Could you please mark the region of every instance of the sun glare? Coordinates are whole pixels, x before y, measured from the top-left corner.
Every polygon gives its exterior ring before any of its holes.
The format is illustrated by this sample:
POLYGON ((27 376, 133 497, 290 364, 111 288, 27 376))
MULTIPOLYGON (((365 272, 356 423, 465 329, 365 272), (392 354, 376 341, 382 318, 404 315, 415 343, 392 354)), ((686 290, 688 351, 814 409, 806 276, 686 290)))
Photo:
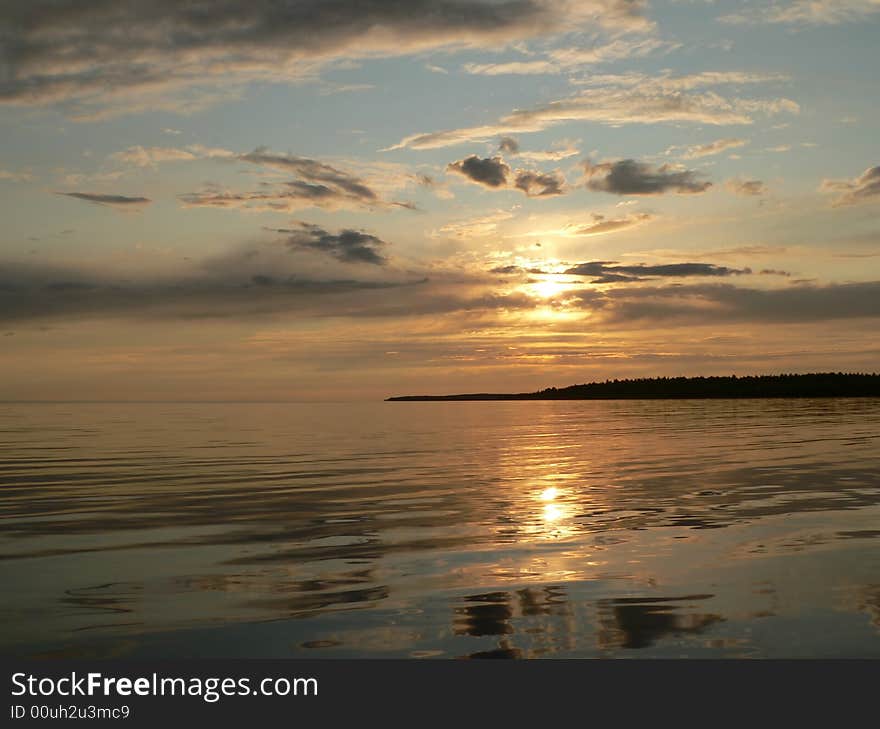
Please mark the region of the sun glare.
POLYGON ((526 291, 531 295, 546 299, 552 298, 566 291, 568 287, 568 283, 564 281, 560 281, 552 279, 545 279, 528 283, 525 286, 526 291))

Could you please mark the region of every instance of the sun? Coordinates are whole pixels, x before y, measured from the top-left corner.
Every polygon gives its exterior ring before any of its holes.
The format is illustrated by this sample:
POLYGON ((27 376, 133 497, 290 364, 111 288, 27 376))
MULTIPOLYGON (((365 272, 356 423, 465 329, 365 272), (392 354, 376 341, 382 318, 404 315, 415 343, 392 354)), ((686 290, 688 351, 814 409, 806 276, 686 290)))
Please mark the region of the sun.
POLYGON ((525 288, 528 293, 539 298, 545 299, 549 299, 559 295, 567 290, 569 286, 568 282, 554 279, 542 279, 525 284, 525 288))

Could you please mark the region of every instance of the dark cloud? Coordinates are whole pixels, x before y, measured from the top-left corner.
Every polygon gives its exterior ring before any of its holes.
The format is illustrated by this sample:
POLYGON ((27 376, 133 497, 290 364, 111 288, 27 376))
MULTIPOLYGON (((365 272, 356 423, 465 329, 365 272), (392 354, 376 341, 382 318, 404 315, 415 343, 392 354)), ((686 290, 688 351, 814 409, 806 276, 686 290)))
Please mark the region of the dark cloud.
POLYGON ((474 182, 490 188, 498 188, 507 186, 510 168, 501 157, 480 158, 474 154, 464 159, 448 164, 447 169, 462 175, 474 182))
POLYGON ((512 155, 516 155, 520 150, 520 146, 517 140, 512 137, 507 136, 500 139, 498 147, 499 151, 512 155))
MULTIPOLYGON (((812 322, 840 319, 880 317, 880 281, 858 283, 791 286, 779 289, 759 289, 738 287, 731 284, 714 284, 655 287, 630 287, 607 291, 598 304, 610 321, 626 322, 645 321, 662 321, 686 323, 706 323, 732 321, 749 321, 765 323, 812 322)), ((591 297, 584 300, 583 306, 596 309, 597 301, 591 297)))
POLYGON ((563 187, 565 183, 564 178, 557 173, 542 173, 520 170, 518 170, 514 182, 514 187, 521 190, 529 197, 540 197, 560 195, 564 193, 563 187))
POLYGON ((490 273, 507 275, 510 274, 515 274, 522 273, 523 269, 519 266, 515 265, 501 265, 490 269, 490 273))
POLYGON ((526 170, 516 170, 514 174, 502 157, 480 158, 475 154, 465 158, 448 164, 447 169, 462 175, 472 181, 490 189, 506 189, 512 187, 521 191, 529 197, 546 197, 564 194, 565 179, 558 173, 543 173, 526 170))
POLYGON ((643 264, 623 265, 607 261, 593 261, 579 264, 564 271, 569 275, 591 276, 596 277, 591 283, 635 282, 658 277, 690 277, 701 276, 724 277, 753 273, 749 268, 737 269, 705 263, 681 263, 650 265, 643 264))
POLYGON ((859 177, 852 180, 824 180, 820 189, 825 192, 839 193, 839 197, 833 202, 834 207, 845 206, 880 199, 880 165, 866 169, 859 177))
MULTIPOLYGON (((368 280, 316 275, 279 266, 274 254, 299 265, 301 261, 276 247, 237 253, 193 267, 190 273, 153 279, 135 274, 123 277, 38 264, 0 263, 0 323, 44 319, 76 321, 115 318, 191 319, 216 318, 243 320, 252 317, 296 314, 301 317, 408 317, 449 312, 467 312, 491 317, 494 312, 532 309, 547 306, 546 299, 538 300, 524 292, 502 293, 472 288, 481 281, 436 273, 432 280, 396 275, 390 268, 362 269, 380 271, 384 279, 368 280)), ((741 288, 728 283, 623 286, 566 290, 564 307, 574 306, 587 310, 609 326, 653 323, 674 326, 710 325, 744 321, 760 323, 817 322, 844 319, 880 318, 880 280, 860 283, 820 285, 795 285, 774 289, 741 288)), ((595 262, 606 269, 614 264, 595 262)), ((626 276, 612 271, 606 276, 626 276)))
POLYGON ((386 280, 357 279, 275 270, 270 259, 250 251, 206 262, 186 274, 151 278, 131 274, 123 277, 47 265, 0 264, 0 321, 8 322, 35 319, 69 319, 140 317, 186 319, 219 318, 244 318, 293 312, 316 316, 357 315, 366 307, 383 307, 389 289, 403 289, 423 284, 427 280, 389 276, 386 280), (252 268, 262 266, 266 269, 260 273, 253 273, 252 268))
POLYGON ((77 114, 120 113, 146 108, 197 108, 227 95, 238 84, 250 81, 287 82, 314 77, 323 65, 340 58, 394 56, 450 46, 480 48, 505 45, 515 40, 592 27, 636 28, 649 26, 643 15, 644 0, 587 0, 573 4, 564 0, 308 0, 250 0, 246 2, 198 0, 30 0, 25 3, 4 3, 0 21, 0 38, 4 39, 0 57, 0 102, 23 105, 61 103, 77 114))
POLYGON ((388 243, 377 237, 359 230, 345 229, 336 234, 332 234, 318 226, 306 223, 300 223, 300 227, 293 229, 273 229, 277 232, 288 235, 287 246, 292 249, 309 249, 326 253, 341 261, 348 263, 366 263, 376 265, 385 265, 389 261, 378 251, 388 243))
POLYGON ((150 199, 143 197, 133 197, 114 194, 88 193, 82 192, 57 192, 57 194, 78 199, 96 204, 128 209, 141 207, 152 203, 150 199))
POLYGON ((769 275, 789 277, 791 276, 791 272, 779 269, 768 269, 766 268, 759 271, 759 275, 769 275))
POLYGON ((703 193, 711 186, 712 182, 700 180, 700 174, 692 170, 680 170, 665 164, 658 167, 631 159, 624 159, 618 161, 594 164, 588 161, 584 165, 587 189, 621 195, 645 195, 662 194, 666 192, 689 193, 703 193))
POLYGON ((378 199, 377 194, 360 179, 353 175, 316 160, 291 155, 273 154, 264 147, 260 147, 250 153, 242 155, 238 158, 243 161, 266 167, 270 167, 293 173, 310 182, 327 185, 358 200, 365 201, 374 201, 378 199))

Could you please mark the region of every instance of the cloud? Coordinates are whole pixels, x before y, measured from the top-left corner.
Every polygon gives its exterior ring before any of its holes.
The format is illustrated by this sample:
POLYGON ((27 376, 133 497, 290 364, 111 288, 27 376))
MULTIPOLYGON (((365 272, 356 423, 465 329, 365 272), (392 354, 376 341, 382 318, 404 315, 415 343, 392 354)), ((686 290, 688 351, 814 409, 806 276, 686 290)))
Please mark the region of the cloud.
POLYGON ((684 194, 704 193, 713 183, 699 179, 700 174, 692 170, 680 170, 665 164, 658 167, 631 159, 624 159, 619 161, 594 164, 588 161, 584 165, 587 189, 621 195, 647 195, 662 194, 669 191, 684 194))
POLYGON ((491 214, 470 219, 455 221, 446 224, 433 233, 431 237, 438 237, 442 235, 462 239, 466 239, 478 237, 484 237, 496 234, 500 223, 515 216, 512 211, 498 210, 491 214))
POLYGON ((557 145, 558 148, 549 150, 527 151, 522 150, 518 141, 514 137, 504 136, 499 140, 498 151, 518 158, 535 162, 558 161, 579 154, 579 150, 571 144, 566 142, 562 142, 557 145))
POLYGON ((141 167, 150 167, 155 168, 159 162, 189 160, 197 159, 194 154, 183 149, 160 147, 145 147, 138 145, 110 155, 113 160, 141 167))
POLYGON ((147 147, 136 145, 110 155, 110 159, 135 166, 156 168, 159 163, 171 161, 190 161, 198 159, 230 159, 238 156, 233 152, 227 149, 207 147, 200 144, 192 144, 183 149, 172 147, 147 147))
POLYGON ((731 178, 725 184, 726 188, 735 194, 747 196, 762 196, 766 191, 766 186, 764 182, 759 180, 748 180, 736 178, 731 178))
POLYGON ((0 22, 0 37, 15 39, 3 49, 4 78, 0 88, 0 103, 24 105, 62 104, 74 116, 84 117, 146 109, 202 107, 239 93, 238 87, 249 82, 293 82, 314 78, 327 64, 344 59, 397 56, 435 49, 500 47, 516 41, 578 30, 642 30, 652 27, 644 15, 645 0, 439 0, 390 0, 366 3, 355 0, 320 0, 183 3, 160 0, 79 1, 31 0, 23 7, 5 7, 0 22))
POLYGON ((748 274, 752 273, 751 268, 737 269, 705 263, 681 263, 648 265, 644 264, 622 265, 604 261, 595 261, 579 264, 563 272, 568 275, 590 276, 597 277, 590 283, 635 282, 660 277, 689 277, 700 276, 723 277, 748 274))
POLYGON ((659 74, 651 76, 642 73, 634 72, 619 74, 591 74, 581 79, 573 79, 572 82, 580 85, 593 87, 600 86, 609 86, 635 88, 662 92, 689 91, 701 88, 725 86, 741 86, 789 81, 790 76, 780 73, 747 72, 741 71, 702 71, 697 73, 674 76, 668 70, 659 74))
POLYGON ((110 206, 119 209, 137 209, 152 203, 150 199, 143 197, 133 197, 115 194, 90 193, 82 192, 56 192, 56 194, 82 200, 96 204, 110 206))
MULTIPOLYGON (((729 149, 741 147, 747 145, 749 140, 737 138, 724 138, 706 144, 694 145, 686 147, 684 152, 678 155, 680 157, 684 159, 694 159, 718 154, 729 149)), ((681 147, 671 147, 667 150, 667 154, 673 153, 681 147)))
POLYGON ((486 75, 490 76, 505 75, 537 75, 557 73, 560 69, 557 64, 544 60, 534 61, 517 61, 502 63, 483 64, 469 63, 462 66, 463 70, 472 75, 486 75))
MULTIPOLYGON (((480 158, 474 154, 464 159, 451 163, 446 167, 450 171, 455 172, 482 186, 495 190, 512 188, 519 190, 529 197, 548 197, 564 194, 565 178, 558 172, 546 173, 517 169, 511 177, 511 169, 501 157, 480 158)), ((514 140, 508 139, 501 142, 509 146, 514 140)))
POLYGON ((530 151, 521 151, 517 156, 521 159, 537 162, 558 161, 577 155, 581 152, 576 148, 572 146, 565 146, 557 149, 530 151))
MULTIPOLYGON (((397 207, 414 208, 412 203, 384 200, 368 182, 356 175, 318 160, 287 154, 278 154, 261 147, 250 153, 232 156, 236 160, 294 175, 298 178, 274 183, 266 182, 257 191, 235 192, 210 186, 200 191, 182 194, 177 197, 183 207, 202 207, 235 208, 259 211, 287 212, 306 207, 316 207, 329 209, 352 208, 384 208, 397 207)), ((225 150, 199 149, 203 156, 226 158, 225 150)))
POLYGON ((612 125, 672 123, 682 122, 715 125, 752 124, 754 114, 798 113, 799 107, 795 102, 785 98, 726 98, 713 90, 694 92, 701 88, 725 85, 739 85, 777 81, 786 78, 777 74, 751 74, 740 72, 706 72, 677 78, 667 75, 649 77, 641 74, 590 76, 587 80, 590 86, 574 95, 530 108, 516 110, 491 124, 410 135, 383 151, 405 148, 416 149, 432 149, 524 133, 537 132, 559 124, 577 121, 587 121, 612 125))
POLYGON ((35 179, 32 173, 28 171, 13 172, 11 171, 0 169, 0 180, 4 180, 14 182, 29 182, 35 179))
POLYGON ((565 182, 564 178, 558 173, 541 173, 529 171, 518 170, 514 182, 514 187, 521 190, 529 197, 543 197, 560 195, 564 193, 563 189, 565 182))
POLYGON ((301 222, 298 229, 272 229, 276 232, 288 235, 286 245, 292 249, 309 249, 326 253, 345 263, 366 263, 376 265, 386 265, 389 261, 379 252, 387 243, 375 236, 361 231, 350 229, 343 229, 336 234, 332 234, 316 225, 301 222))
POLYGON ((569 225, 565 231, 565 235, 578 236, 591 236, 615 232, 636 226, 652 220, 654 216, 648 213, 637 213, 621 218, 614 218, 610 219, 603 215, 593 213, 591 223, 569 225))
POLYGON ((273 154, 264 147, 260 147, 250 153, 239 156, 240 160, 264 167, 271 167, 296 174, 310 182, 326 184, 343 192, 359 199, 373 201, 377 199, 376 193, 372 190, 361 180, 353 175, 335 168, 330 165, 311 159, 289 155, 273 154))
MULTIPOLYGON (((190 319, 238 319, 296 313, 297 317, 412 317, 449 312, 465 312, 493 323, 496 313, 550 306, 589 311, 596 321, 624 327, 647 323, 689 326, 745 321, 762 323, 809 322, 880 317, 880 281, 847 284, 795 285, 773 289, 744 288, 728 283, 701 283, 668 285, 632 284, 632 278, 653 278, 646 273, 653 266, 623 266, 636 272, 615 271, 618 266, 609 262, 586 263, 617 287, 567 289, 559 300, 538 299, 519 290, 506 295, 486 288, 485 274, 475 277, 435 270, 431 280, 394 271, 391 267, 359 267, 359 279, 296 270, 307 259, 291 255, 284 245, 242 250, 204 262, 174 276, 150 277, 139 272, 124 276, 37 265, 0 262, 0 322, 20 322, 36 319, 75 320, 119 318, 190 319)), ((677 272, 682 275, 707 275, 703 271, 677 272)), ((662 270, 654 278, 675 275, 662 270)), ((716 278, 737 274, 715 273, 716 278)), ((692 267, 709 264, 673 264, 692 267)))
POLYGON ((719 17, 719 22, 731 24, 776 23, 799 25, 834 25, 861 20, 880 11, 880 0, 796 0, 786 5, 775 4, 768 7, 752 9, 719 17))
POLYGON ((491 188, 505 187, 507 185, 510 168, 501 157, 480 158, 474 154, 464 159, 447 164, 447 169, 463 176, 478 184, 491 188))
POLYGON ((491 63, 467 63, 461 68, 466 72, 473 75, 497 76, 502 75, 538 75, 562 73, 582 66, 591 65, 629 58, 643 57, 658 51, 667 52, 681 47, 681 43, 674 43, 651 37, 647 38, 627 37, 596 45, 590 48, 579 47, 559 48, 548 51, 545 59, 491 63))
MULTIPOLYGON (((426 280, 395 275, 380 267, 386 278, 375 279, 364 276, 359 279, 312 273, 281 265, 273 250, 264 248, 240 250, 194 266, 188 272, 172 276, 146 276, 136 271, 123 277, 87 270, 0 262, 0 321, 10 322, 37 319, 104 319, 121 317, 191 319, 245 319, 249 317, 297 312, 305 316, 363 315, 365 308, 380 315, 388 302, 387 290, 402 290, 424 284, 426 280)), ((299 258, 278 252, 295 264, 299 258)))
POLYGON ((880 198, 880 165, 866 169, 859 177, 852 180, 837 180, 829 179, 823 180, 820 190, 829 193, 841 193, 832 203, 836 207, 852 205, 860 203, 874 201, 880 198))
POLYGON ((858 283, 815 285, 798 285, 774 289, 762 289, 739 287, 729 284, 707 284, 654 287, 630 287, 607 290, 600 300, 589 294, 582 299, 584 308, 600 308, 610 323, 658 322, 688 324, 703 324, 734 321, 746 321, 764 323, 792 323, 880 317, 880 281, 858 283))
POLYGON ((186 150, 199 158, 212 159, 229 159, 238 157, 236 153, 224 148, 210 147, 200 144, 187 145, 186 150))
POLYGON ((433 176, 421 173, 417 173, 413 176, 417 184, 431 191, 436 196, 441 199, 451 199, 455 196, 445 183, 438 182, 433 176))
POLYGON ((512 155, 517 155, 520 151, 520 146, 518 141, 512 137, 507 136, 500 139, 498 147, 499 151, 512 155))
POLYGON ((667 41, 654 37, 639 38, 630 36, 616 39, 606 43, 595 45, 590 48, 580 47, 558 48, 550 50, 547 54, 561 67, 567 69, 578 66, 603 63, 628 58, 639 58, 658 52, 667 53, 682 47, 682 43, 667 41))

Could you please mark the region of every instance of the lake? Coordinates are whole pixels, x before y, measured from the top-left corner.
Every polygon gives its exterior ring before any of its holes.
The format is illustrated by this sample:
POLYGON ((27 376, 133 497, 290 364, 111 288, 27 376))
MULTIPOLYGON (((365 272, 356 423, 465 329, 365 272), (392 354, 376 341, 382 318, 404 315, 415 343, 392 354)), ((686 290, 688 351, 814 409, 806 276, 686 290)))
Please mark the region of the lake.
POLYGON ((417 657, 421 658, 718 657, 880 657, 880 399, 815 400, 671 400, 310 404, 0 404, 0 652, 21 657, 417 657))

